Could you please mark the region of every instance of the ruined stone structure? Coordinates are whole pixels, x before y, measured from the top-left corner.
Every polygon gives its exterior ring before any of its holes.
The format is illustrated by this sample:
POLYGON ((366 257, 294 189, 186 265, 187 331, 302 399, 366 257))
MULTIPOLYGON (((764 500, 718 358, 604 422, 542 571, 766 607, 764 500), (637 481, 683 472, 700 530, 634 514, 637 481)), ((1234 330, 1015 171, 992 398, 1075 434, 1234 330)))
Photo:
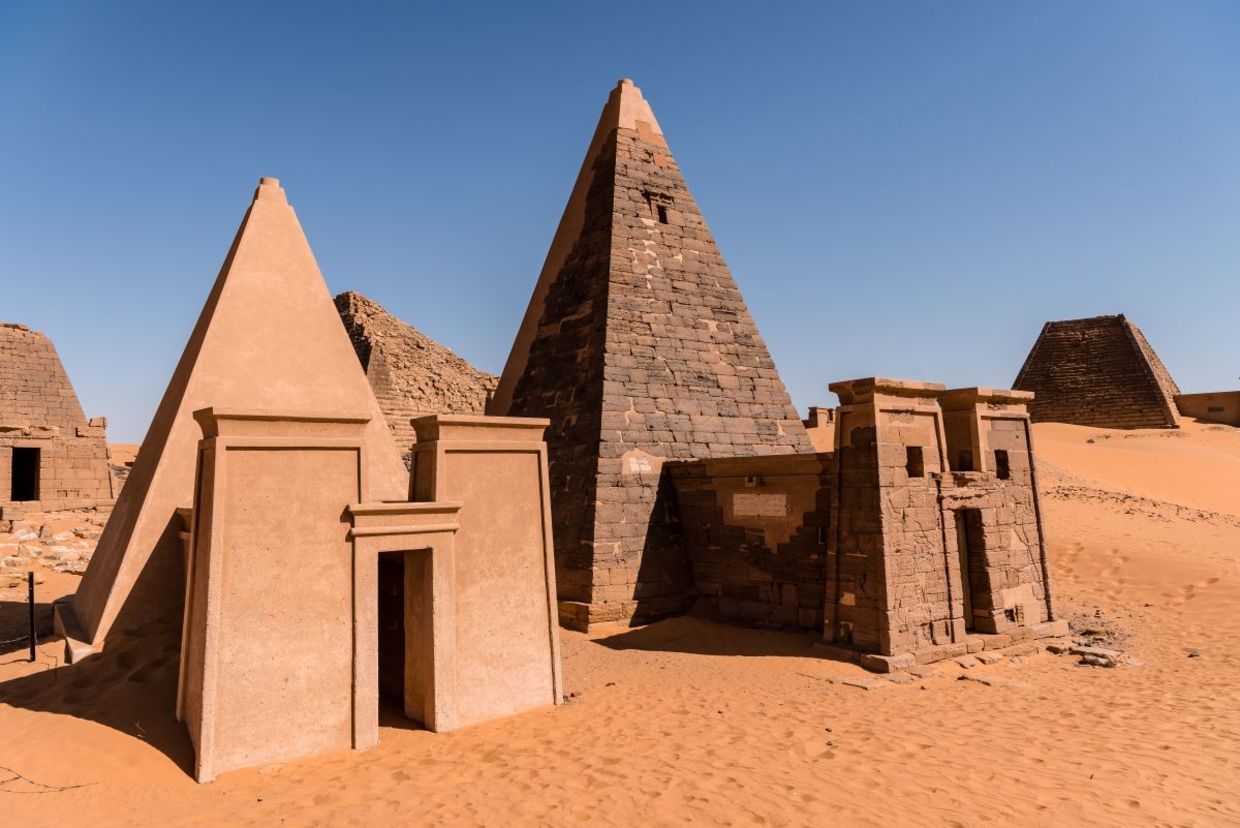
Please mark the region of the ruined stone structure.
POLYGON ((826 641, 858 653, 869 668, 886 670, 1067 631, 1053 614, 1027 410, 1030 393, 977 388, 947 391, 943 385, 871 377, 829 386, 842 400, 836 415, 836 450, 817 454, 672 463, 667 466, 675 486, 696 586, 726 618, 823 630, 826 641))
POLYGON ((175 611, 183 619, 176 710, 195 747, 195 778, 207 782, 224 771, 378 743, 380 695, 389 695, 411 719, 440 732, 560 702, 561 681, 544 420, 442 415, 418 418, 412 472, 406 472, 286 195, 275 179, 263 179, 169 385, 77 597, 55 605, 56 631, 66 639, 66 659, 76 661, 106 643, 108 631, 121 619, 135 626, 175 611))
POLYGON ((1036 393, 1030 411, 1034 422, 1050 421, 1109 428, 1178 428, 1178 411, 1174 399, 1179 390, 1171 376, 1138 327, 1121 315, 1047 322, 1014 383, 1015 388, 1036 393))
POLYGON ((1204 422, 1240 426, 1240 390, 1181 394, 1175 397, 1176 405, 1181 416, 1195 419, 1204 422))
POLYGON ((52 342, 46 336, 15 323, 0 323, 0 513, 86 508, 112 505, 115 487, 109 467, 105 417, 86 418, 52 342))
POLYGON ((683 609, 692 589, 670 490, 660 468, 665 460, 809 452, 810 442, 737 287, 683 179, 651 109, 631 80, 622 80, 606 104, 488 412, 549 418, 550 470, 562 624, 581 629, 600 622, 647 618, 683 609))
POLYGON ((335 304, 399 449, 407 456, 415 437, 411 422, 412 418, 434 413, 459 414, 482 414, 498 380, 496 376, 478 370, 450 350, 389 313, 377 303, 359 293, 346 291, 335 297, 335 304))

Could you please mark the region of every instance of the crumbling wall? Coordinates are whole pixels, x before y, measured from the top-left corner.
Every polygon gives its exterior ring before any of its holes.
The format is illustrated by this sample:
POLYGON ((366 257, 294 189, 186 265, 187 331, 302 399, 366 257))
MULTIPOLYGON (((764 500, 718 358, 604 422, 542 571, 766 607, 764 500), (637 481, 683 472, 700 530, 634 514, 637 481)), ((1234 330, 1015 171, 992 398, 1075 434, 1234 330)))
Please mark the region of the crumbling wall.
POLYGON ((101 417, 87 420, 55 349, 49 338, 20 324, 0 323, 0 509, 41 511, 110 505, 114 496, 106 439, 106 419, 101 417), (23 463, 14 450, 37 450, 36 499, 11 491, 15 480, 14 463, 23 463))
POLYGON ((825 597, 825 559, 831 487, 835 481, 833 454, 800 454, 678 462, 666 466, 675 487, 678 509, 697 593, 708 598, 721 617, 821 630, 825 597))

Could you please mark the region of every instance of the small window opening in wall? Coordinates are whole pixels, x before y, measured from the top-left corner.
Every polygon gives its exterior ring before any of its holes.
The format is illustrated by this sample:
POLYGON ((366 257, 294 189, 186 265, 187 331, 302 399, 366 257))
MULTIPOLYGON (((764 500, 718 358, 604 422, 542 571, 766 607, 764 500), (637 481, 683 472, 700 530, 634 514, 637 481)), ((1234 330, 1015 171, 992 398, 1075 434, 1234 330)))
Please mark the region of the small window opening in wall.
POLYGON ((998 479, 1005 480, 1010 479, 1010 468, 1008 452, 1005 450, 994 450, 996 472, 998 479))
POLYGON ((957 458, 957 462, 955 471, 968 472, 974 471, 972 450, 967 449, 959 451, 957 458))
POLYGON ((906 471, 909 478, 921 478, 925 476, 924 466, 923 449, 921 446, 906 446, 906 471))
POLYGON ((41 448, 13 447, 11 461, 11 483, 10 488, 11 500, 26 502, 39 500, 40 477, 40 460, 41 448))
POLYGON ((668 224, 668 218, 667 207, 664 205, 657 205, 656 209, 659 222, 664 224, 668 224))

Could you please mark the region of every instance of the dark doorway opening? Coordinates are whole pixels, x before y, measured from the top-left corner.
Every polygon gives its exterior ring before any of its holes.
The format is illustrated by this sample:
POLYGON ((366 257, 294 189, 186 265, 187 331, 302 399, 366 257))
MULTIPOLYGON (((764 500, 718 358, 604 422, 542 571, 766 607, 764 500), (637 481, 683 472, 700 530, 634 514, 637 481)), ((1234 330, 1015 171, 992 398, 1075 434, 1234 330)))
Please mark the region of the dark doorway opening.
POLYGON ((15 447, 12 449, 11 468, 11 484, 10 489, 12 501, 39 501, 39 477, 41 448, 15 447))
POLYGON ((990 603, 987 597, 987 584, 984 557, 984 542, 980 509, 970 508, 955 510, 955 518, 960 567, 965 626, 970 632, 976 628, 975 610, 979 608, 984 610, 990 603))
POLYGON ((405 633, 405 552, 382 553, 378 557, 378 668, 380 700, 392 702, 398 710, 404 711, 405 633))

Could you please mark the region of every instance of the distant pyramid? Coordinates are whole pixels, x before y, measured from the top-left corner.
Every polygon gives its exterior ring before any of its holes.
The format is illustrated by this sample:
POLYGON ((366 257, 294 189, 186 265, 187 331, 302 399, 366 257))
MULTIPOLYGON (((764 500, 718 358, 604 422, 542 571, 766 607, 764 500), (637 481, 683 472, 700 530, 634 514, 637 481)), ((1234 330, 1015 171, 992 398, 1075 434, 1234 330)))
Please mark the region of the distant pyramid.
POLYGON ((1016 389, 1036 392, 1029 411, 1034 422, 1050 421, 1109 428, 1178 428, 1178 413, 1174 399, 1180 390, 1138 327, 1121 315, 1047 322, 1014 383, 1016 389))
POLYGON ((204 407, 278 410, 282 413, 360 412, 372 416, 366 432, 369 472, 376 500, 405 498, 409 481, 378 405, 333 306, 329 292, 295 214, 277 180, 263 178, 170 381, 71 607, 59 607, 64 625, 91 647, 99 647, 119 616, 131 625, 150 620, 179 605, 184 587, 176 508, 192 504, 197 447, 203 432, 191 413, 204 407))
POLYGON ((674 612, 682 607, 691 581, 661 465, 666 460, 812 451, 809 439, 732 277, 684 181, 649 105, 631 81, 621 80, 604 109, 489 410, 491 414, 551 417, 548 439, 558 586, 562 621, 572 627, 674 612))
POLYGON ((401 453, 408 453, 416 438, 410 419, 427 414, 484 414, 487 399, 499 379, 494 375, 480 371, 450 350, 389 313, 380 305, 360 293, 350 291, 336 295, 335 304, 401 453))
POLYGON ((0 322, 0 516, 9 517, 16 511, 41 511, 111 505, 115 486, 108 461, 105 417, 87 420, 51 339, 21 324, 0 322))

